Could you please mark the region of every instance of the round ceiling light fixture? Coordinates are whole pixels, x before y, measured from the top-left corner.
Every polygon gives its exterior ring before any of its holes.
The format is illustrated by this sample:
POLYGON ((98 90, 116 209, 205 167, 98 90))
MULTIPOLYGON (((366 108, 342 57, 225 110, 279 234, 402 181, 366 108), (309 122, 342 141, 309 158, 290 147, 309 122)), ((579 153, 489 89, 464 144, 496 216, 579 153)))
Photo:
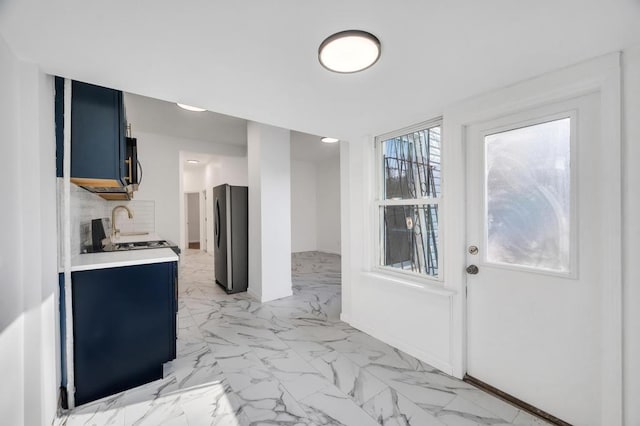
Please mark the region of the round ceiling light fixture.
POLYGON ((177 103, 177 105, 183 109, 190 111, 198 112, 202 112, 207 110, 202 108, 201 108, 184 104, 180 103, 177 103))
POLYGON ((322 137, 321 140, 322 142, 327 143, 334 143, 339 142, 339 139, 330 137, 322 137))
POLYGON ((199 160, 191 159, 187 160, 187 163, 192 164, 198 164, 199 162, 199 160))
POLYGON ((318 51, 319 60, 322 66, 331 71, 339 73, 354 73, 367 69, 377 62, 380 56, 381 51, 381 47, 379 39, 371 33, 359 30, 348 30, 339 32, 328 37, 321 44, 318 51))

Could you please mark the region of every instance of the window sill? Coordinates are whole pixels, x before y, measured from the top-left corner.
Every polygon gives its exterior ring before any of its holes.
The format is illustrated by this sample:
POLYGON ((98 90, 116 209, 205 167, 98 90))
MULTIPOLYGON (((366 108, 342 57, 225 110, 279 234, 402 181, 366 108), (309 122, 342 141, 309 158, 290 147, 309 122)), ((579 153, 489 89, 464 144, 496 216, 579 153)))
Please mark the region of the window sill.
POLYGON ((403 277, 395 276, 397 275, 376 271, 362 273, 366 277, 373 278, 394 286, 398 285, 408 289, 446 297, 452 297, 456 295, 456 291, 446 288, 441 285, 429 283, 431 282, 409 280, 403 277))

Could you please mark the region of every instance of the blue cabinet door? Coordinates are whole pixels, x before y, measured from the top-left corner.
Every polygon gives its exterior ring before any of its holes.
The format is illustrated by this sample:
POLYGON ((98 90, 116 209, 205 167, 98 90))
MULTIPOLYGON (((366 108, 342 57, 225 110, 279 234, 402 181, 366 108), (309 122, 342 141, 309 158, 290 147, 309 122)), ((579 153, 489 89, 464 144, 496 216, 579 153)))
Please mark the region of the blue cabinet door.
POLYGON ((76 272, 72 272, 74 347, 75 399, 77 404, 82 404, 161 378, 164 363, 175 358, 176 333, 175 262, 76 272))
POLYGON ((122 184, 126 184, 125 179, 127 169, 125 165, 126 146, 123 95, 121 91, 115 90, 73 80, 72 84, 71 121, 71 177, 78 178, 103 179, 114 180, 122 184))

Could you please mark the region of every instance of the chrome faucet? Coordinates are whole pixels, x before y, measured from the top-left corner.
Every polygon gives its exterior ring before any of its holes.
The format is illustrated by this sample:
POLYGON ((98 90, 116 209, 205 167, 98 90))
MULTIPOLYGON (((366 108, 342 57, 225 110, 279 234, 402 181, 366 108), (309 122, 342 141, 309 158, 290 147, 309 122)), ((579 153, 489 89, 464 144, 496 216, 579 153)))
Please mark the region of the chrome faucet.
POLYGON ((130 209, 126 206, 122 205, 118 205, 113 208, 111 221, 112 227, 111 238, 115 238, 120 231, 120 230, 116 228, 115 220, 116 216, 115 215, 117 210, 122 208, 126 210, 128 214, 129 219, 133 219, 133 214, 130 209))

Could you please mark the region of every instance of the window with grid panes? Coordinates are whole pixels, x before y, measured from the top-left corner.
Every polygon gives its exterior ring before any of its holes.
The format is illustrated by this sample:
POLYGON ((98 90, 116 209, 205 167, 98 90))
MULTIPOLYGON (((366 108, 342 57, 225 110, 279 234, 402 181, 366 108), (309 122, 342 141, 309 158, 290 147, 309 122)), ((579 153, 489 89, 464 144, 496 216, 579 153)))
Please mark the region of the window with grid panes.
POLYGON ((378 264, 381 268, 435 278, 439 277, 439 207, 441 192, 441 120, 436 120, 376 138, 378 167, 380 174, 377 207, 379 218, 379 245, 378 264))

